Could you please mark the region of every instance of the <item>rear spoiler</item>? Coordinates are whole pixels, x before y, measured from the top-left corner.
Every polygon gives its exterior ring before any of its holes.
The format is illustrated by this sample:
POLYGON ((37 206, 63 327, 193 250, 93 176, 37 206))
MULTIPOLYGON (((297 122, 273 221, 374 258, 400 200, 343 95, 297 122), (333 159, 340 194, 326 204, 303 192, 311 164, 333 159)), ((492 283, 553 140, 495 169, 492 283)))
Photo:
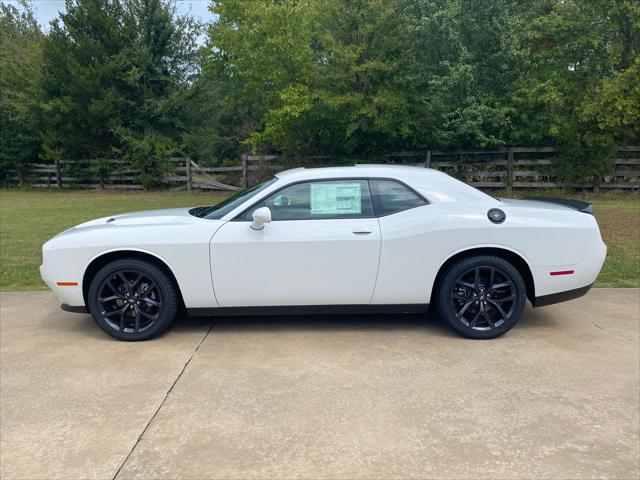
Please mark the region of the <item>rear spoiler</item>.
POLYGON ((526 200, 540 201, 543 202, 561 205, 577 210, 584 213, 593 214, 593 205, 587 202, 582 201, 578 200, 568 199, 561 199, 549 197, 527 197, 526 200))

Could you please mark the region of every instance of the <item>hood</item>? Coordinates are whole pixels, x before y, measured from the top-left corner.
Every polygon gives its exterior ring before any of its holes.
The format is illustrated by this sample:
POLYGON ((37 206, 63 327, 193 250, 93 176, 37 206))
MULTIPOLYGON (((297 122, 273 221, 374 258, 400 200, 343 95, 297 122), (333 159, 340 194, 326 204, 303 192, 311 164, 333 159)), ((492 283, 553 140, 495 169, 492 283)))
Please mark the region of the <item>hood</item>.
POLYGON ((177 242, 192 242, 194 238, 204 239, 208 241, 218 228, 225 223, 224 221, 203 219, 193 216, 189 212, 193 208, 176 208, 172 209, 135 212, 104 217, 79 224, 60 233, 43 244, 43 250, 60 249, 75 249, 79 250, 86 247, 90 250, 97 248, 104 249, 117 248, 177 242))
POLYGON ((189 214, 192 207, 187 208, 179 208, 145 211, 135 212, 112 216, 108 221, 116 225, 132 225, 169 224, 188 224, 192 223, 196 217, 189 214))
POLYGON ((83 228, 96 226, 106 224, 117 226, 148 225, 189 224, 193 223, 195 217, 189 214, 191 208, 180 208, 156 210, 144 211, 121 214, 104 217, 79 224, 72 228, 83 228))
POLYGON ((121 214, 104 217, 82 223, 66 230, 58 234, 54 238, 73 233, 87 232, 93 230, 97 230, 106 228, 144 226, 189 225, 202 220, 189 214, 189 212, 193 207, 188 208, 180 208, 157 210, 144 211, 121 214))

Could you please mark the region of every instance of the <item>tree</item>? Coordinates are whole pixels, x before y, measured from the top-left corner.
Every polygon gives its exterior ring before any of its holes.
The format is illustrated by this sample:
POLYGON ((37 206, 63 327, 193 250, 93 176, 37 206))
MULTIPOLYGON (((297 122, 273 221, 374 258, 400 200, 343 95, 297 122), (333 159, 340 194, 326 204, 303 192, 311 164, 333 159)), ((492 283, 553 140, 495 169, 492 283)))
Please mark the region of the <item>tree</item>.
POLYGON ((41 83, 42 79, 41 71, 43 35, 34 17, 30 4, 21 2, 22 11, 11 5, 0 3, 0 168, 17 168, 20 172, 29 161, 36 159, 40 149, 40 140, 39 135, 40 125, 39 104, 42 99, 41 83))
POLYGON ((411 126, 405 122, 408 102, 404 81, 396 72, 406 39, 394 2, 374 1, 358 1, 354 2, 309 0, 275 2, 263 0, 253 2, 233 1, 213 2, 213 10, 220 18, 210 29, 210 55, 204 71, 231 87, 224 90, 227 104, 236 105, 236 111, 249 112, 249 118, 245 117, 244 144, 251 149, 273 149, 291 155, 319 152, 347 155, 353 152, 369 152, 394 147, 410 136, 411 126))
POLYGON ((491 2, 475 0, 419 0, 404 2, 408 27, 414 40, 411 46, 411 59, 408 63, 408 70, 415 79, 414 86, 421 124, 422 146, 441 148, 501 147, 509 144, 509 137, 512 126, 510 105, 506 102, 513 84, 517 80, 523 59, 522 48, 513 41, 514 32, 519 28, 519 16, 523 7, 522 2, 510 0, 498 0, 491 2))
POLYGON ((180 150, 181 135, 186 129, 182 112, 183 97, 193 74, 192 58, 196 49, 195 42, 198 26, 192 19, 176 16, 173 4, 157 0, 129 0, 125 3, 115 0, 67 0, 66 12, 53 22, 45 44, 45 59, 44 63, 46 100, 43 107, 48 120, 43 142, 44 155, 52 159, 63 155, 72 159, 91 158, 122 158, 143 171, 147 184, 155 183, 166 166, 164 159, 180 150))
POLYGON ((212 0, 210 8, 218 16, 209 26, 206 46, 199 49, 196 40, 201 26, 190 18, 176 15, 174 0, 67 0, 67 10, 43 36, 27 6, 24 12, 2 5, 0 68, 0 161, 24 163, 38 155, 44 158, 120 158, 144 172, 148 185, 158 181, 170 155, 187 154, 204 161, 235 161, 246 151, 276 152, 291 157, 325 154, 346 158, 372 158, 384 152, 401 150, 487 148, 520 145, 552 145, 561 149, 559 173, 562 177, 583 180, 609 172, 614 144, 638 143, 640 128, 640 3, 632 0, 370 0, 212 0))
POLYGON ((177 16, 174 3, 164 3, 160 0, 129 0, 126 4, 124 17, 127 46, 117 58, 117 69, 122 72, 124 105, 123 122, 113 129, 122 147, 122 156, 148 176, 146 183, 153 183, 158 170, 164 170, 167 157, 181 152, 182 135, 191 127, 184 113, 184 102, 193 77, 197 72, 193 64, 197 49, 196 40, 200 26, 191 17, 177 16))
POLYGON ((313 58, 310 46, 311 22, 314 14, 313 3, 305 0, 300 2, 288 0, 277 2, 259 0, 254 2, 232 1, 212 2, 212 11, 219 16, 217 21, 210 26, 208 47, 209 53, 204 69, 207 84, 215 87, 219 95, 221 117, 230 120, 231 124, 223 123, 216 126, 221 137, 236 138, 237 143, 251 144, 253 148, 264 147, 269 137, 280 133, 264 134, 267 123, 274 124, 266 119, 270 111, 282 105, 282 94, 289 89, 296 89, 296 85, 305 85, 307 76, 312 76, 313 58))
POLYGON ((514 83, 511 96, 514 111, 518 117, 513 138, 519 142, 551 143, 561 148, 559 172, 562 177, 581 180, 606 174, 611 170, 614 144, 628 142, 638 138, 640 103, 637 63, 640 50, 640 5, 632 0, 543 1, 536 2, 524 15, 523 27, 519 34, 519 40, 528 53, 520 79, 514 83))

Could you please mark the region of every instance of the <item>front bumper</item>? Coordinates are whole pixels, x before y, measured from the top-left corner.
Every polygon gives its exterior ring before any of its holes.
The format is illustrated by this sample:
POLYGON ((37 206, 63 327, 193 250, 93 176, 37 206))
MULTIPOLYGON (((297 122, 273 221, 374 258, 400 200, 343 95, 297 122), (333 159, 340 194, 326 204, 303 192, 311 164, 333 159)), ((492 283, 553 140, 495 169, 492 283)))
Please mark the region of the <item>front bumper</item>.
POLYGON ((85 306, 82 285, 82 279, 78 278, 63 265, 51 258, 45 256, 45 260, 40 267, 40 273, 43 280, 61 302, 71 306, 85 306), (78 284, 73 286, 61 286, 56 282, 72 282, 78 284))

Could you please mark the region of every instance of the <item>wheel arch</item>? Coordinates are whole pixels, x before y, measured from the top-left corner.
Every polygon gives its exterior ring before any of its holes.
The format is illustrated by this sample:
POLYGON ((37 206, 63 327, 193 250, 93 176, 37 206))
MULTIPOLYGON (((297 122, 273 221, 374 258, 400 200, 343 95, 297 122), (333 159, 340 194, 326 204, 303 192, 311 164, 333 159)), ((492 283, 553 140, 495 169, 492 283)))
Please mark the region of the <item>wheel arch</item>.
POLYGON ((531 302, 535 297, 535 284, 531 270, 526 260, 519 254, 511 250, 500 247, 475 247, 460 251, 452 255, 440 266, 434 282, 434 287, 431 294, 431 303, 434 303, 435 296, 439 288, 439 284, 449 266, 458 261, 466 258, 483 255, 491 255, 502 259, 512 264, 521 275, 525 284, 527 297, 531 302))
POLYGON ((180 307, 184 308, 184 302, 178 281, 171 269, 165 260, 154 254, 146 251, 127 249, 121 250, 114 250, 102 253, 93 258, 89 263, 85 269, 82 282, 82 293, 86 308, 89 310, 88 294, 91 282, 100 269, 113 261, 128 258, 132 258, 146 261, 155 265, 164 271, 174 283, 177 292, 180 307))

